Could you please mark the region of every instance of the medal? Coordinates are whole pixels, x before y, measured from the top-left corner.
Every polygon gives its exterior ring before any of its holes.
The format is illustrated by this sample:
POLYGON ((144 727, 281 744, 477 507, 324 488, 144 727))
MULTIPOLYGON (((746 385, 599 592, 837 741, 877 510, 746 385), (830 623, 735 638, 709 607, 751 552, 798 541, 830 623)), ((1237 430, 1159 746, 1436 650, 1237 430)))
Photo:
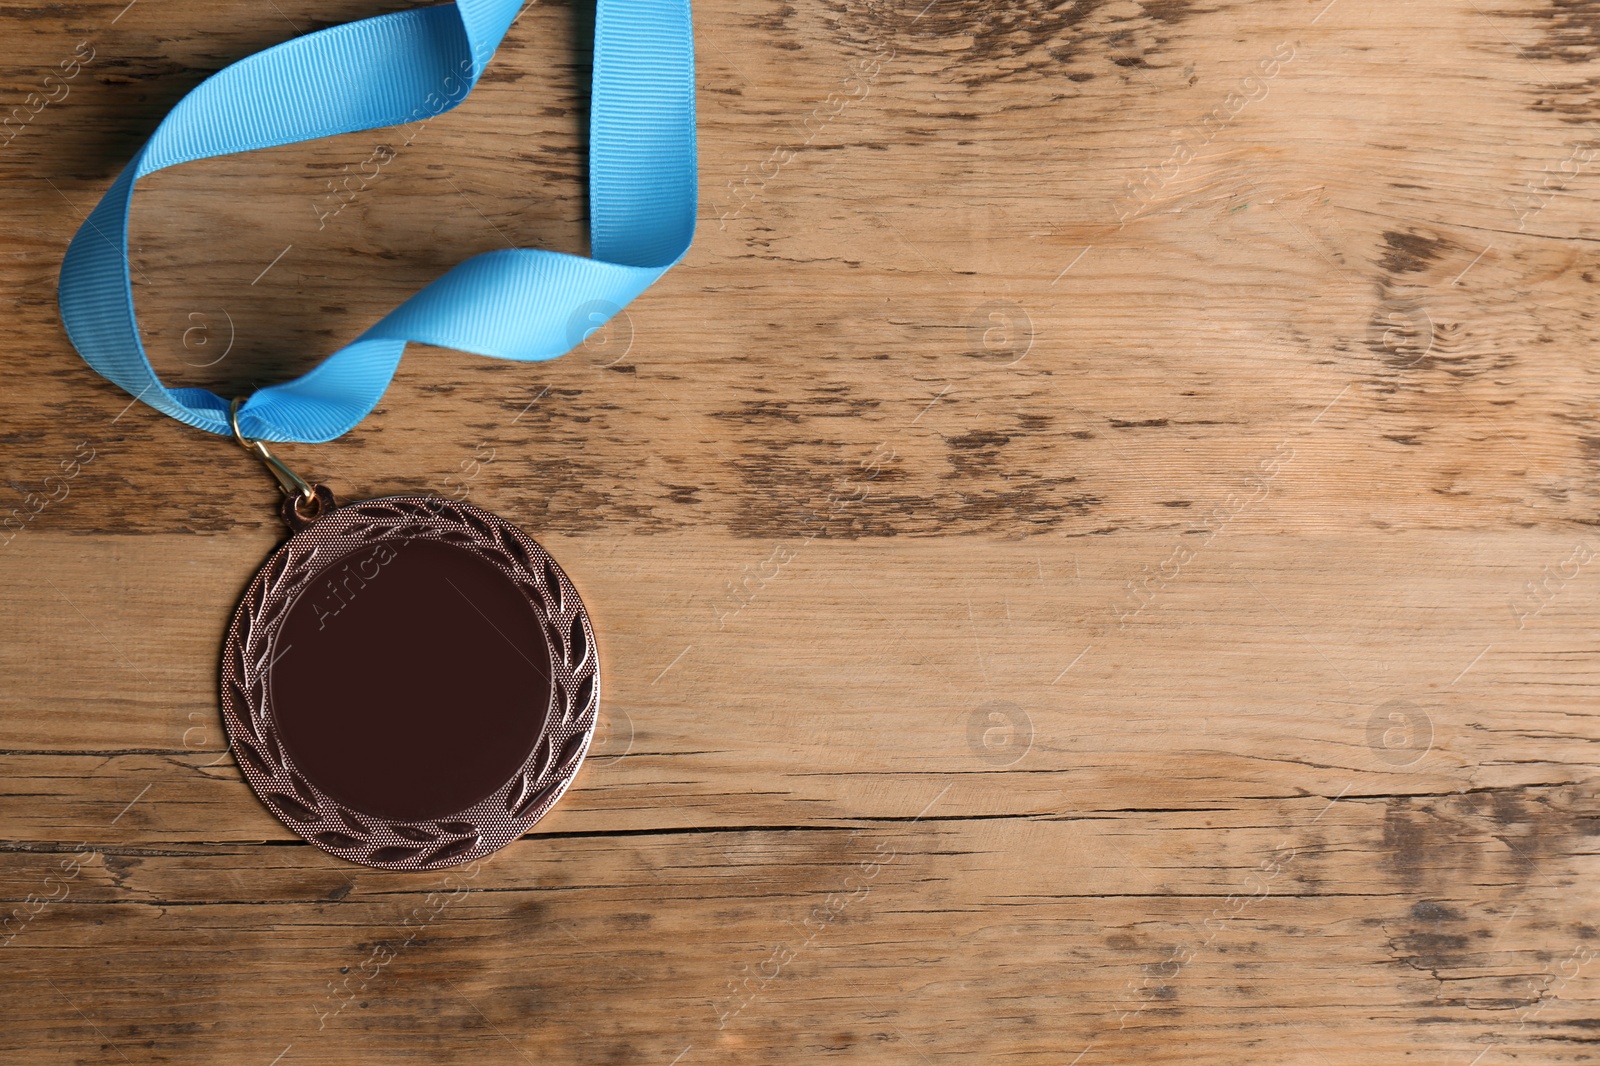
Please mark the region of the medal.
POLYGON ((593 630, 577 592, 546 550, 502 518, 464 502, 421 496, 387 497, 339 507, 327 487, 306 485, 261 443, 236 434, 240 442, 264 460, 287 490, 281 513, 293 533, 250 581, 226 635, 221 666, 223 716, 242 771, 263 803, 301 837, 343 858, 391 869, 420 869, 471 861, 517 838, 552 806, 575 775, 595 728, 599 675, 593 630))
POLYGON ((687 0, 598 0, 591 112, 591 259, 532 249, 487 253, 458 264, 303 377, 228 402, 202 389, 168 389, 158 380, 138 339, 126 251, 129 201, 137 178, 178 162, 430 117, 455 107, 474 86, 518 9, 511 0, 461 0, 307 34, 223 69, 179 102, 112 186, 72 241, 61 272, 61 309, 67 332, 89 366, 158 410, 216 435, 230 435, 265 464, 286 494, 280 512, 291 533, 248 582, 225 636, 221 663, 221 710, 240 770, 264 805, 297 835, 339 858, 387 869, 433 869, 477 860, 516 839, 551 808, 573 781, 594 731, 601 699, 595 629, 572 581, 542 546, 506 519, 463 501, 415 494, 339 503, 326 486, 308 484, 273 453, 267 442, 332 440, 354 427, 382 396, 409 339, 520 361, 553 358, 570 349, 683 257, 693 232, 695 195, 692 35, 687 0))

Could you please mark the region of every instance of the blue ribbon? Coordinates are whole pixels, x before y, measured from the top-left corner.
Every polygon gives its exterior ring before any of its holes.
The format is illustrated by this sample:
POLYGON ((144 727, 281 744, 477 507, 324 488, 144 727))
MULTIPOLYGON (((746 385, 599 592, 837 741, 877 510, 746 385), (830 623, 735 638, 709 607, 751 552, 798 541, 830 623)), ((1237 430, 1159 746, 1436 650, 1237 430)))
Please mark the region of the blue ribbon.
MULTIPOLYGON (((384 393, 409 340, 508 359, 541 360, 559 356, 581 342, 589 329, 630 302, 683 256, 691 241, 697 208, 692 27, 688 0, 597 0, 590 130, 591 259, 530 248, 477 254, 442 275, 304 376, 256 391, 239 410, 244 435, 271 441, 327 441, 359 424, 384 393)), ((199 388, 168 389, 158 380, 139 339, 132 296, 127 231, 131 196, 137 178, 178 163, 428 118, 454 108, 474 86, 519 9, 520 0, 459 0, 452 4, 370 18, 299 37, 236 62, 202 82, 172 109, 81 226, 65 256, 60 277, 60 308, 69 337, 89 366, 144 402, 180 421, 219 434, 229 434, 229 401, 199 388)))

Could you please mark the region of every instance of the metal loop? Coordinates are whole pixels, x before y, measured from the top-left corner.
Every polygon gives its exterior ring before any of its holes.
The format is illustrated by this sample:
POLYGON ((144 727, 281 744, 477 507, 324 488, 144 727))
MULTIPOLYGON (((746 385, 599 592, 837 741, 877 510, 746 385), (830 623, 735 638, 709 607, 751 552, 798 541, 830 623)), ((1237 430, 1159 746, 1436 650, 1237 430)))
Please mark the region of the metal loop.
POLYGON ((281 503, 280 513, 286 525, 294 532, 298 532, 314 524, 325 515, 337 508, 337 502, 331 492, 326 486, 320 484, 313 487, 313 495, 309 500, 293 494, 286 496, 281 503))
POLYGON ((238 422, 238 411, 245 398, 236 397, 230 406, 230 426, 237 442, 262 460, 277 481, 281 490, 287 495, 298 497, 296 507, 302 501, 309 505, 315 501, 316 495, 314 488, 269 451, 264 442, 257 439, 247 438, 242 434, 238 422))

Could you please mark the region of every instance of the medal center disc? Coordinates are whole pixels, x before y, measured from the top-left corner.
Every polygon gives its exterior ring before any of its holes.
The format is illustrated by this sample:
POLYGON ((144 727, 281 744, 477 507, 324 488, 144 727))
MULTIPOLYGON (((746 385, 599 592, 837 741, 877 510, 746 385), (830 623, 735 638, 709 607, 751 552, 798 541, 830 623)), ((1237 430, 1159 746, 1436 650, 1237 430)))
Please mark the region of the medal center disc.
POLYGON ((359 548, 329 564, 308 583, 291 606, 276 637, 269 677, 271 715, 286 753, 311 784, 356 811, 402 823, 445 818, 467 810, 501 788, 527 760, 544 729, 552 694, 550 650, 538 616, 503 572, 464 548, 420 538, 359 548))

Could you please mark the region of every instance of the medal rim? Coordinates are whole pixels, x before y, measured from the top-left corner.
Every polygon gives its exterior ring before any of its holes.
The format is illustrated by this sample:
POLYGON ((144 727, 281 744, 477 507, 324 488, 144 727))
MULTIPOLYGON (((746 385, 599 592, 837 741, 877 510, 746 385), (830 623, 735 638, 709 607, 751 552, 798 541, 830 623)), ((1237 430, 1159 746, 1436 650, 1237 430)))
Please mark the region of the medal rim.
POLYGON ((519 838, 557 803, 574 780, 593 737, 602 692, 597 650, 589 615, 569 577, 544 547, 500 516, 469 503, 436 496, 407 494, 370 499, 338 506, 295 533, 269 555, 252 578, 233 615, 224 641, 220 684, 222 711, 235 760, 259 801, 293 833, 337 858, 382 870, 439 870, 479 860, 519 838), (402 544, 421 537, 466 550, 495 567, 516 588, 544 626, 550 670, 550 697, 541 734, 521 766, 486 797, 462 811, 433 819, 398 821, 355 810, 309 780, 286 751, 271 712, 271 669, 278 632, 304 590, 351 552, 387 543, 402 544))

